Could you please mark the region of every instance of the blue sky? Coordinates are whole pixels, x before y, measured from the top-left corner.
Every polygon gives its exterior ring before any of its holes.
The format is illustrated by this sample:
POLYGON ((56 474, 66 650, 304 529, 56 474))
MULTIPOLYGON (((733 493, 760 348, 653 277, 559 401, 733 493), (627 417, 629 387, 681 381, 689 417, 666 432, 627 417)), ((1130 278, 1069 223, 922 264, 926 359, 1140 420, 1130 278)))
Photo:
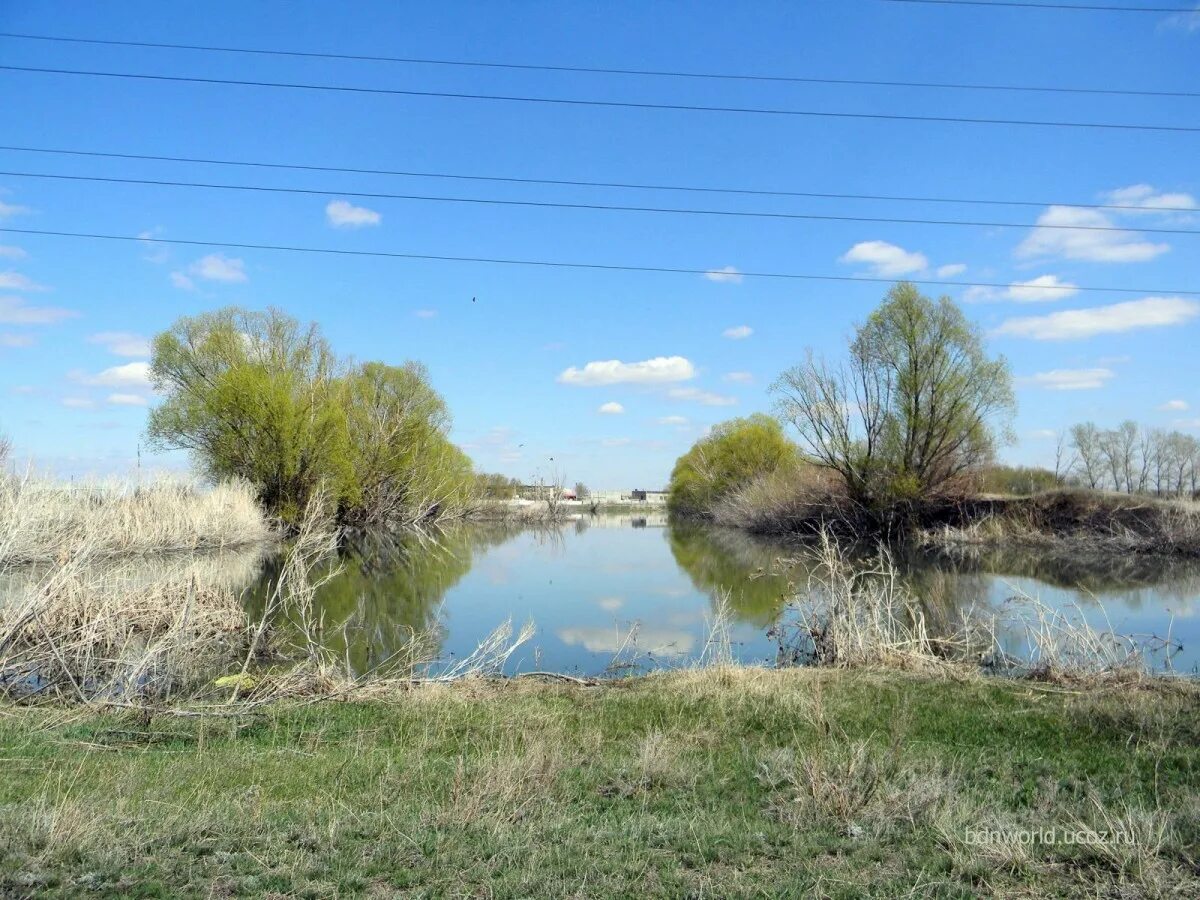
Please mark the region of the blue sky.
MULTIPOLYGON (((1008 461, 1050 462, 1055 430, 1088 418, 1107 426, 1124 418, 1200 432, 1199 298, 1172 292, 1199 290, 1200 235, 1148 233, 1144 228, 1200 228, 1200 134, 559 106, 105 79, 0 70, 4 145, 477 175, 805 191, 1170 206, 1171 212, 998 207, 690 194, 253 169, 0 151, 0 171, 301 187, 330 193, 306 196, 51 180, 0 174, 0 227, 457 256, 539 259, 712 270, 713 277, 316 255, 0 234, 0 421, 20 452, 67 476, 126 470, 135 458, 146 415, 145 340, 180 316, 227 304, 278 308, 320 324, 337 350, 358 359, 423 360, 454 412, 454 435, 482 468, 527 479, 554 470, 598 488, 659 487, 677 456, 713 422, 770 408, 767 385, 809 347, 833 355, 886 290, 886 284, 775 280, 736 275, 755 271, 1062 285, 1062 290, 945 288, 989 334, 989 348, 1007 355, 1019 380, 1018 444, 1003 452, 1008 461), (345 191, 904 218, 950 218, 1019 223, 1021 228, 804 221, 490 206, 345 197, 345 191), (1038 224, 1120 226, 1121 232, 1036 229, 1038 224), (1134 288, 1127 294, 1075 290, 1069 286, 1134 288)), ((250 3, 0 4, 0 30, 93 38, 561 65, 897 80, 1190 91, 1200 84, 1200 15, 1036 11, 846 0, 836 3, 722 4, 402 4, 250 3)), ((876 114, 1200 125, 1200 99, 793 84, 537 72, 59 44, 0 38, 3 65, 673 104, 844 111, 876 114)), ((187 461, 167 455, 146 463, 179 468, 187 461)))

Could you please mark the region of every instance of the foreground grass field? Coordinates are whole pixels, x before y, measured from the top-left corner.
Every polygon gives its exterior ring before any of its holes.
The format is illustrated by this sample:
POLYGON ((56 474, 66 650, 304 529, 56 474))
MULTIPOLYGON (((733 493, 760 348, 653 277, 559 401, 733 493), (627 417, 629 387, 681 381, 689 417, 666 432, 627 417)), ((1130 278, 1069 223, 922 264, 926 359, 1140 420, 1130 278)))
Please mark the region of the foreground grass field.
POLYGON ((253 715, 200 719, 8 706, 0 709, 0 894, 7 896, 661 896, 1200 896, 1200 694, 1195 685, 1147 681, 1133 686, 1074 688, 990 679, 928 679, 895 672, 716 668, 589 687, 564 683, 469 681, 419 688, 379 701, 279 704, 253 715), (1054 830, 1059 842, 1008 843, 978 836, 981 831, 1054 830))

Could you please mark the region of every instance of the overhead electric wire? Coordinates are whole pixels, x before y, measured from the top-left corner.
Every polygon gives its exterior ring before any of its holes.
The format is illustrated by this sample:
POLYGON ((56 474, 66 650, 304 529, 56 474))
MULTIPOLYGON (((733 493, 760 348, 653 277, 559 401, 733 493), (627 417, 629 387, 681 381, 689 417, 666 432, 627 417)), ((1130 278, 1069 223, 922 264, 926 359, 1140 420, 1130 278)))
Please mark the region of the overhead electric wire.
MULTIPOLYGON (((733 274, 739 277, 812 281, 879 283, 894 284, 898 279, 872 276, 815 274, 760 271, 741 271, 730 273, 719 270, 661 266, 571 262, 546 260, 425 254, 409 252, 336 248, 106 234, 102 233, 0 227, 0 233, 124 242, 248 250, 260 250, 355 257, 386 258, 441 262, 457 262, 547 268, 648 273, 727 276, 733 274)), ((1089 287, 1074 285, 1076 291, 1129 294, 1200 296, 1200 290, 1149 288, 1089 287)), ((913 283, 933 286, 948 287, 1009 289, 1013 283, 912 279, 913 283)), ((1022 284, 1022 289, 1028 288, 1061 292, 1064 285, 1046 285, 1022 284)))
POLYGON ((961 5, 965 6, 1060 10, 1117 12, 1151 13, 1197 13, 1196 7, 1142 7, 1107 5, 1027 2, 1027 0, 882 0, 882 2, 939 5, 961 5))
POLYGON ((788 117, 941 123, 1176 133, 1199 133, 1200 126, 968 117, 960 116, 881 113, 662 103, 439 91, 425 91, 389 88, 221 78, 9 65, 0 65, 0 71, 162 82, 271 88, 323 92, 566 106, 574 107, 717 113, 788 117))
POLYGON ((931 89, 1169 97, 1200 97, 1200 91, 1173 91, 1082 87, 913 81, 805 76, 750 74, 505 62, 421 57, 408 57, 293 50, 295 49, 237 47, 77 37, 0 31, 0 38, 58 43, 173 50, 361 62, 379 62, 429 66, 565 73, 753 82, 931 89))
POLYGON ((1073 208, 1138 212, 1191 212, 1190 208, 1177 206, 1085 203, 1058 200, 1050 201, 1016 200, 843 193, 615 182, 563 179, 548 179, 402 170, 349 167, 143 154, 5 145, 0 145, 0 151, 7 151, 98 158, 163 162, 364 175, 374 175, 554 186, 587 187, 755 196, 949 204, 1030 207, 1069 206, 1073 208))
POLYGON ((243 185, 158 179, 148 179, 0 170, 0 176, 83 182, 166 187, 175 187, 368 199, 387 199, 407 201, 598 211, 628 212, 764 219, 972 227, 1066 230, 1073 231, 1129 233, 1132 229, 1138 232, 1183 235, 1200 235, 1200 230, 1183 228, 1141 227, 1134 229, 1110 225, 1080 225, 982 221, 948 220, 908 217, 857 216, 851 215, 658 207, 491 198, 445 196, 253 185, 243 185))

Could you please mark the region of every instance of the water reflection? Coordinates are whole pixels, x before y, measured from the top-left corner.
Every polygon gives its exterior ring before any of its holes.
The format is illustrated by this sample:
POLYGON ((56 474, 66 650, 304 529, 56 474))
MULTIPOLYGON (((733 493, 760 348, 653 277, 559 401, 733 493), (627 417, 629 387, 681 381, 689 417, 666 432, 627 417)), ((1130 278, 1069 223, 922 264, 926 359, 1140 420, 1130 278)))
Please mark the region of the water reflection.
MULTIPOLYGON (((402 652, 415 634, 427 635, 443 661, 463 657, 503 621, 535 621, 539 630, 527 653, 512 660, 512 667, 599 672, 618 654, 648 664, 685 662, 703 651, 716 598, 727 597, 735 621, 732 634, 735 653, 746 662, 774 661, 776 647, 765 635, 795 590, 804 588, 808 575, 800 548, 722 529, 669 525, 662 513, 618 516, 581 516, 554 528, 531 529, 476 524, 431 535, 371 536, 346 543, 333 563, 341 569, 316 596, 324 644, 361 673, 402 652), (781 568, 780 557, 799 560, 781 568)), ((1190 671, 1200 659, 1200 562, 1128 555, 1086 559, 1011 548, 952 554, 910 553, 896 558, 904 579, 922 602, 933 633, 954 631, 966 610, 999 610, 1013 594, 1025 592, 1059 608, 1077 604, 1100 625, 1124 633, 1171 635, 1185 645, 1176 665, 1190 671)), ((96 589, 125 592, 154 581, 193 579, 243 592, 250 615, 258 616, 281 566, 276 547, 233 553, 204 554, 102 564, 96 589)), ((45 572, 22 570, 0 574, 0 603, 35 583, 45 572)), ((285 614, 275 623, 285 637, 293 626, 285 614)))

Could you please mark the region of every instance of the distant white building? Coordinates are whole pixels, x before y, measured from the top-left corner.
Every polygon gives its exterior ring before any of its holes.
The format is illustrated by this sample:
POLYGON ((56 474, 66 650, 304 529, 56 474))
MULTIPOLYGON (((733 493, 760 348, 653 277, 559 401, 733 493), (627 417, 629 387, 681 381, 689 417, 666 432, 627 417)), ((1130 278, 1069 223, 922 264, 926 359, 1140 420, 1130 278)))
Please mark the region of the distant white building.
POLYGON ((591 491, 587 499, 592 502, 603 504, 607 503, 618 504, 644 504, 648 506, 660 506, 666 504, 667 496, 667 491, 634 489, 625 491, 591 491))

